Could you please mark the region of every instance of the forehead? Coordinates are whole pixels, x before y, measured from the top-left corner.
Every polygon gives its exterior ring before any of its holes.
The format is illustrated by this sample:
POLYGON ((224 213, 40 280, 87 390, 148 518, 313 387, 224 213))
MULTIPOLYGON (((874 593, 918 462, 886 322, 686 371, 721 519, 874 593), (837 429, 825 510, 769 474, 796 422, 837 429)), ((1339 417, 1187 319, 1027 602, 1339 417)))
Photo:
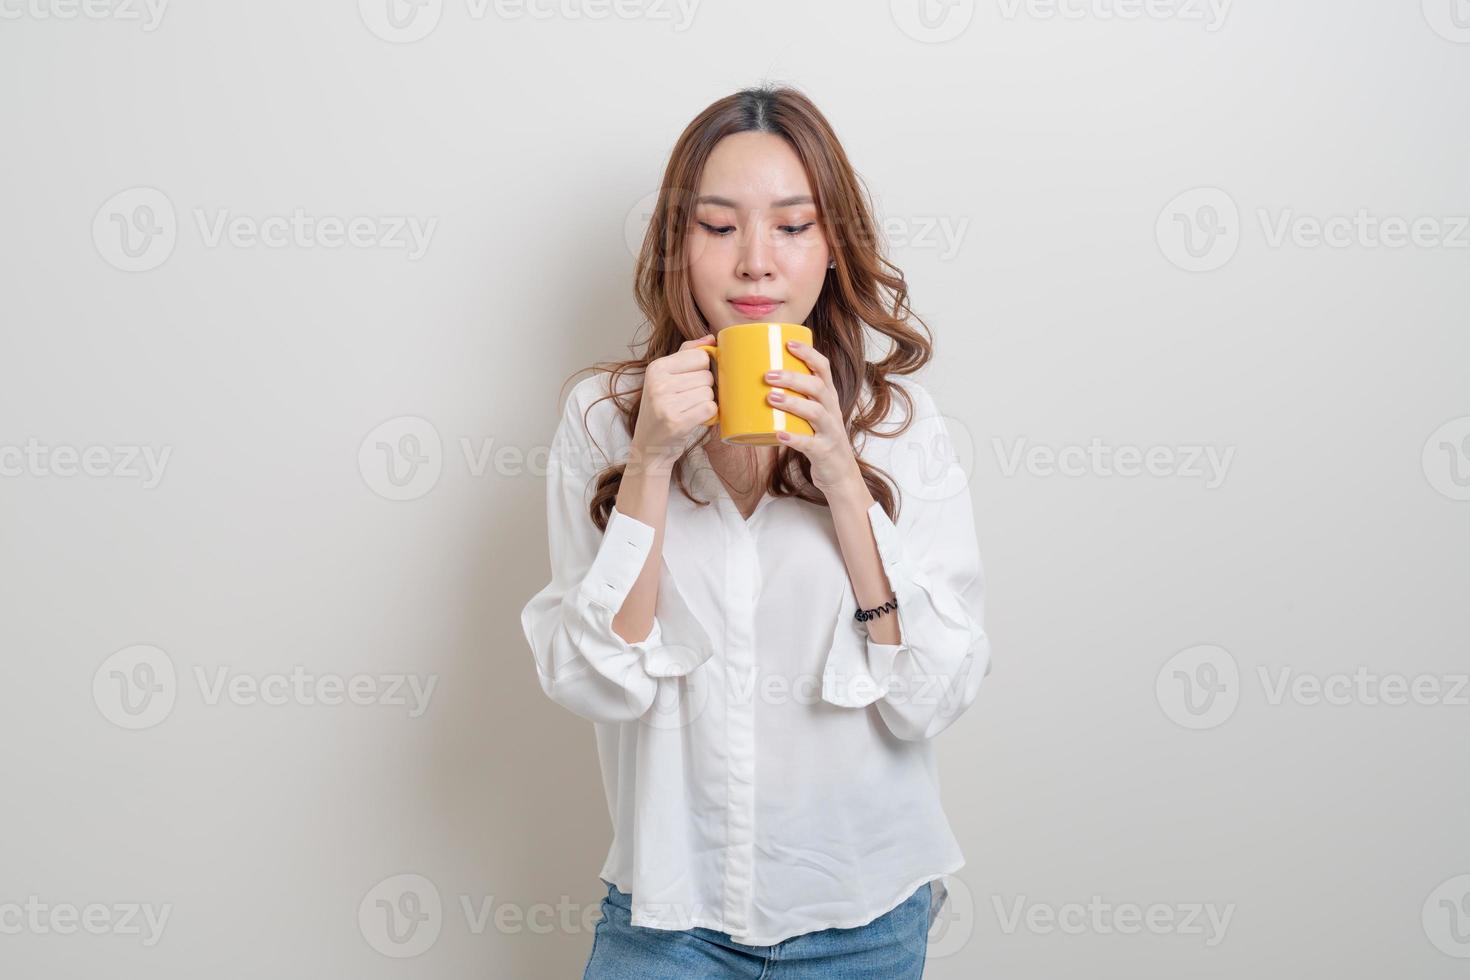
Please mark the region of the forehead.
POLYGON ((793 148, 781 137, 768 133, 744 132, 724 137, 715 147, 705 165, 698 190, 700 196, 717 196, 731 200, 740 208, 765 208, 782 199, 812 193, 805 169, 793 148))

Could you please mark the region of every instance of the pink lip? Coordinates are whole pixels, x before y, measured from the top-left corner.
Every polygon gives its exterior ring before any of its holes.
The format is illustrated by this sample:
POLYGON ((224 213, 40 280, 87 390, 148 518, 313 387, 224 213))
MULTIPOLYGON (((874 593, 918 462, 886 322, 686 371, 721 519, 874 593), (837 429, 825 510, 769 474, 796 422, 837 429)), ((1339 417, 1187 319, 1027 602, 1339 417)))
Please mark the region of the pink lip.
POLYGON ((761 301, 751 302, 736 300, 731 300, 730 304, 745 314, 758 316, 767 314, 777 308, 781 304, 776 301, 761 301))

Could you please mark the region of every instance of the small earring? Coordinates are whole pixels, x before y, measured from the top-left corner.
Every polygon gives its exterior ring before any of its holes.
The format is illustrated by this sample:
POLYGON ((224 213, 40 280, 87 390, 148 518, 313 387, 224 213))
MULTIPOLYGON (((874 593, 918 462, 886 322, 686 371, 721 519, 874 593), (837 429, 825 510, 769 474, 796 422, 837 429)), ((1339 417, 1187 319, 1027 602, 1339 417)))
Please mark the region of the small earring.
POLYGON ((829 261, 829 269, 835 269, 836 265, 835 258, 829 261))

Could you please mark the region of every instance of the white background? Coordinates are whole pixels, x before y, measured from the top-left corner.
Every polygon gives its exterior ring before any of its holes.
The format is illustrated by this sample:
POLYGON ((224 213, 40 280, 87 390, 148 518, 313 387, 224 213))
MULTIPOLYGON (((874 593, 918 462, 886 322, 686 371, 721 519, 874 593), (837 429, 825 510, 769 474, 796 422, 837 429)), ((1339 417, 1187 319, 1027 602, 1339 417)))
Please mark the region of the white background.
POLYGON ((682 127, 710 101, 762 80, 795 83, 826 112, 867 185, 937 345, 924 375, 972 472, 995 665, 978 702, 939 742, 945 803, 968 860, 930 945, 929 977, 1462 977, 1470 946, 1470 792, 1464 676, 1470 540, 1469 230, 1470 5, 1458 0, 1203 4, 1112 0, 906 4, 706 3, 566 6, 401 5, 396 29, 381 3, 173 3, 153 22, 147 8, 0 0, 0 201, 0 650, 0 974, 17 977, 572 977, 586 961, 609 831, 590 727, 542 697, 516 615, 547 577, 542 470, 567 376, 596 359, 627 356, 636 328, 628 237, 682 127), (1439 686, 1432 703, 1372 704, 1372 681, 1331 705, 1275 688, 1283 677, 1326 680, 1360 670, 1439 686), (248 229, 297 209, 314 221, 368 219, 362 244, 211 238, 221 217, 248 229), (366 705, 250 694, 298 667, 308 678, 364 685, 366 705), (1172 909, 1174 929, 1118 934, 1117 905, 1172 909), (418 897, 423 926, 407 944, 385 934, 379 898, 405 910, 418 897), (1119 476, 1107 453, 1169 446, 1158 472, 1119 476), (394 487, 377 443, 421 454, 418 482, 394 487), (1310 223, 1362 213, 1342 248, 1312 241, 1310 223), (1232 910, 1223 937, 1183 920, 1191 903, 1232 910), (1382 220, 1423 220, 1420 243, 1384 247, 1382 220), (1116 908, 1066 930, 1047 921, 1095 898, 1116 908), (127 905, 169 909, 161 937, 122 917, 127 905), (394 219, 429 230, 422 255, 392 244, 394 219), (418 714, 392 677, 435 684, 418 714), (100 934, 62 928, 96 902, 100 934), (95 459, 94 474, 67 471, 65 448, 95 459), (1229 458, 1214 480, 1193 451, 1229 458), (169 456, 150 483, 141 451, 169 456), (1214 676, 1219 701, 1182 685, 1214 676), (1036 447, 1082 464, 1050 468, 1036 447))

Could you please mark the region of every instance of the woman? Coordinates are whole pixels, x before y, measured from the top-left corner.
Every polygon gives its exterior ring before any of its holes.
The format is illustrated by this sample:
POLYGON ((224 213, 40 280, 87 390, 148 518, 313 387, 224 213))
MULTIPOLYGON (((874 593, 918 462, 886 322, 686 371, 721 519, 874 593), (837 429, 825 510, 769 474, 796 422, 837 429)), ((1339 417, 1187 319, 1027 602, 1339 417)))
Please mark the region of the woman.
POLYGON ((930 359, 930 343, 911 326, 904 276, 878 253, 870 205, 829 124, 807 97, 785 87, 746 90, 713 103, 687 127, 672 153, 637 265, 635 293, 652 330, 643 357, 615 363, 574 386, 553 440, 547 487, 552 580, 521 613, 542 688, 549 697, 594 723, 614 838, 600 877, 607 890, 584 977, 920 977, 929 929, 946 895, 941 877, 965 864, 940 803, 932 740, 972 703, 990 661, 970 492, 933 399, 910 375, 930 359), (814 340, 790 349, 812 372, 768 375, 770 403, 810 422, 814 435, 784 434, 779 446, 726 445, 703 423, 717 413, 708 345, 721 327, 744 322, 804 323, 814 340), (865 359, 864 325, 892 342, 881 361, 865 359))

